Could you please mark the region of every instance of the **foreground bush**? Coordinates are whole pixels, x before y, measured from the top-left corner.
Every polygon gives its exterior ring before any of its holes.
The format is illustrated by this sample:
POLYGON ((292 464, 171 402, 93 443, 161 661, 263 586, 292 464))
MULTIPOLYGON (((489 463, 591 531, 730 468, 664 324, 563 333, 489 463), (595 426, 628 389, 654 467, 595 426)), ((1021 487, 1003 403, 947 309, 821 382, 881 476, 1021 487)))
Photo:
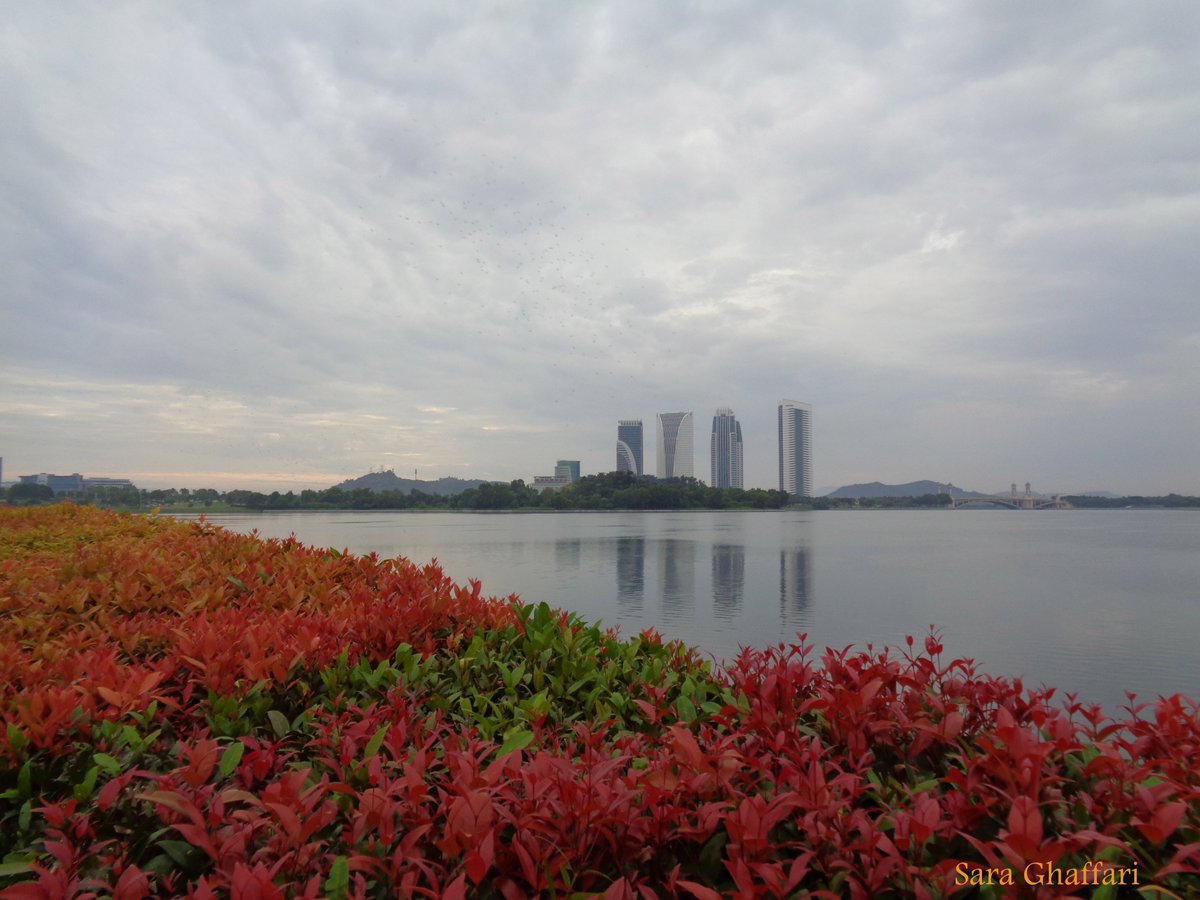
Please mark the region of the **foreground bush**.
POLYGON ((967 660, 944 661, 936 634, 902 651, 826 651, 818 661, 805 644, 749 651, 717 671, 691 650, 649 634, 624 641, 567 615, 452 584, 439 569, 242 536, 206 525, 117 515, 66 505, 34 510, 0 509, 0 897, 542 896, 599 893, 614 897, 821 896, 1060 896, 1195 895, 1200 861, 1200 711, 1180 696, 1133 708, 1117 723, 1090 707, 976 672, 967 660), (1126 886, 1078 887, 1080 872, 1115 881, 1122 870, 1126 886))

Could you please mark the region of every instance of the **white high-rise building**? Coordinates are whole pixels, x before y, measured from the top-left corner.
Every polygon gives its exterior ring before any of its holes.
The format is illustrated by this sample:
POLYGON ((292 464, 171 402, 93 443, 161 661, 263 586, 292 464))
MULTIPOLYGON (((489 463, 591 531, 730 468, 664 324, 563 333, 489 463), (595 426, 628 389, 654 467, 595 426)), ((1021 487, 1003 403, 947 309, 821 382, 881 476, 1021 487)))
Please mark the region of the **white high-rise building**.
POLYGON ((741 427, 730 408, 718 408, 714 416, 710 441, 711 475, 710 485, 719 488, 743 488, 743 444, 741 427))
POLYGON ((673 413, 661 413, 657 415, 657 470, 659 478, 694 477, 693 448, 693 412, 675 412, 673 413))
POLYGON ((811 497, 813 489, 812 462, 812 405, 783 399, 778 406, 779 477, 779 489, 795 497, 811 497))

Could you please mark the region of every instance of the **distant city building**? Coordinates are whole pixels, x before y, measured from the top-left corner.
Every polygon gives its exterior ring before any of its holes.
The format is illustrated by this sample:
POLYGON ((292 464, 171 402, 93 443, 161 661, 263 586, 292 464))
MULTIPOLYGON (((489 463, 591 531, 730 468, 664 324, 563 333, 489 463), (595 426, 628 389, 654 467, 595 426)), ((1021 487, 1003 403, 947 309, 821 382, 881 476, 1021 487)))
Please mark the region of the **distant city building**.
POLYGON ((657 414, 657 446, 658 478, 694 477, 693 448, 693 412, 673 412, 657 414))
POLYGON ((101 489, 127 489, 135 487, 133 483, 127 479, 96 477, 89 477, 84 479, 84 486, 85 490, 101 489))
POLYGON ((533 488, 539 491, 552 490, 558 490, 563 488, 569 486, 572 482, 569 476, 546 476, 534 476, 533 488))
POLYGON ((84 488, 82 475, 78 473, 70 475, 61 475, 46 473, 41 473, 34 475, 23 475, 18 477, 21 483, 49 486, 55 495, 67 495, 82 492, 84 488))
POLYGON ((55 495, 70 495, 94 489, 135 489, 135 485, 128 479, 123 479, 96 477, 89 478, 77 473, 69 475, 60 475, 48 473, 41 473, 34 475, 19 476, 20 483, 49 486, 55 495))
POLYGON ((643 420, 622 420, 618 421, 616 452, 616 471, 629 472, 639 476, 643 474, 643 420))
POLYGON ((566 477, 572 483, 580 479, 580 460, 563 460, 559 459, 556 464, 555 471, 555 477, 566 477))
POLYGON ((811 497, 813 490, 812 463, 812 410, 809 404, 783 399, 778 407, 779 483, 779 490, 798 497, 811 497))
POLYGON ((743 488, 743 443, 741 427, 730 408, 718 408, 713 419, 710 443, 710 485, 719 488, 743 488))
POLYGON ((579 480, 580 474, 580 462, 576 460, 560 460, 556 462, 555 471, 553 476, 540 475, 534 476, 533 487, 539 491, 560 489, 568 486, 579 480))

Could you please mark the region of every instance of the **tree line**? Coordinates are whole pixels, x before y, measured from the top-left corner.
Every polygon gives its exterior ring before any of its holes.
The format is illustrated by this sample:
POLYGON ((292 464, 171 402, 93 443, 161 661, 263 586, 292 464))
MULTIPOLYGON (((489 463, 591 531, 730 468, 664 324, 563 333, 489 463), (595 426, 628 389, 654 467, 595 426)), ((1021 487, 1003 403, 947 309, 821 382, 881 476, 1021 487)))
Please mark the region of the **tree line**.
MULTIPOLYGON (((222 492, 214 489, 99 489, 70 496, 73 502, 132 509, 186 509, 311 510, 334 509, 389 510, 503 510, 526 509, 574 510, 773 509, 788 505, 789 495, 777 490, 712 488, 693 478, 661 479, 618 472, 586 476, 569 486, 540 492, 520 479, 509 482, 488 482, 453 495, 441 495, 419 491, 374 491, 364 488, 349 490, 338 488, 267 493, 240 489, 222 492)), ((47 486, 20 484, 10 487, 4 499, 16 506, 60 501, 47 486)))
MULTIPOLYGON (((338 488, 266 493, 247 490, 177 489, 96 488, 69 496, 76 503, 126 509, 275 510, 359 509, 364 510, 502 510, 525 509, 581 510, 774 509, 794 503, 816 510, 851 509, 917 509, 949 506, 950 497, 943 493, 912 497, 848 498, 812 497, 797 501, 778 490, 713 488, 694 478, 660 479, 620 471, 587 476, 564 488, 540 491, 519 479, 506 483, 492 481, 450 496, 414 490, 409 492, 338 488)), ((1152 497, 1138 496, 1116 497, 1064 496, 1075 508, 1199 508, 1200 497, 1173 494, 1152 497)), ((0 491, 0 501, 13 505, 36 505, 64 500, 45 485, 18 483, 0 491)))

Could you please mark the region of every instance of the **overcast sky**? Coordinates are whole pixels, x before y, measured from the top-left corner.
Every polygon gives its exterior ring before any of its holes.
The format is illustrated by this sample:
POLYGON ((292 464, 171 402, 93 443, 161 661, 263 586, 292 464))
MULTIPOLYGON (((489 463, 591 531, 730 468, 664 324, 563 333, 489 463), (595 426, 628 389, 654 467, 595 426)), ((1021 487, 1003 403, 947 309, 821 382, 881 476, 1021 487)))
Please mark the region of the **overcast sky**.
POLYGON ((745 431, 746 486, 777 487, 776 406, 783 397, 813 404, 816 485, 937 479, 984 491, 1031 480, 1036 491, 1200 492, 1200 3, 1183 1, 611 3, 156 2, 7 4, 0 28, 0 447, 5 481, 37 471, 130 477, 142 487, 319 488, 383 467, 407 475, 532 480, 562 458, 580 459, 585 473, 614 469, 616 420, 643 418, 652 473, 656 412, 694 410, 697 475, 707 481, 709 424, 716 406, 732 406, 745 431))

